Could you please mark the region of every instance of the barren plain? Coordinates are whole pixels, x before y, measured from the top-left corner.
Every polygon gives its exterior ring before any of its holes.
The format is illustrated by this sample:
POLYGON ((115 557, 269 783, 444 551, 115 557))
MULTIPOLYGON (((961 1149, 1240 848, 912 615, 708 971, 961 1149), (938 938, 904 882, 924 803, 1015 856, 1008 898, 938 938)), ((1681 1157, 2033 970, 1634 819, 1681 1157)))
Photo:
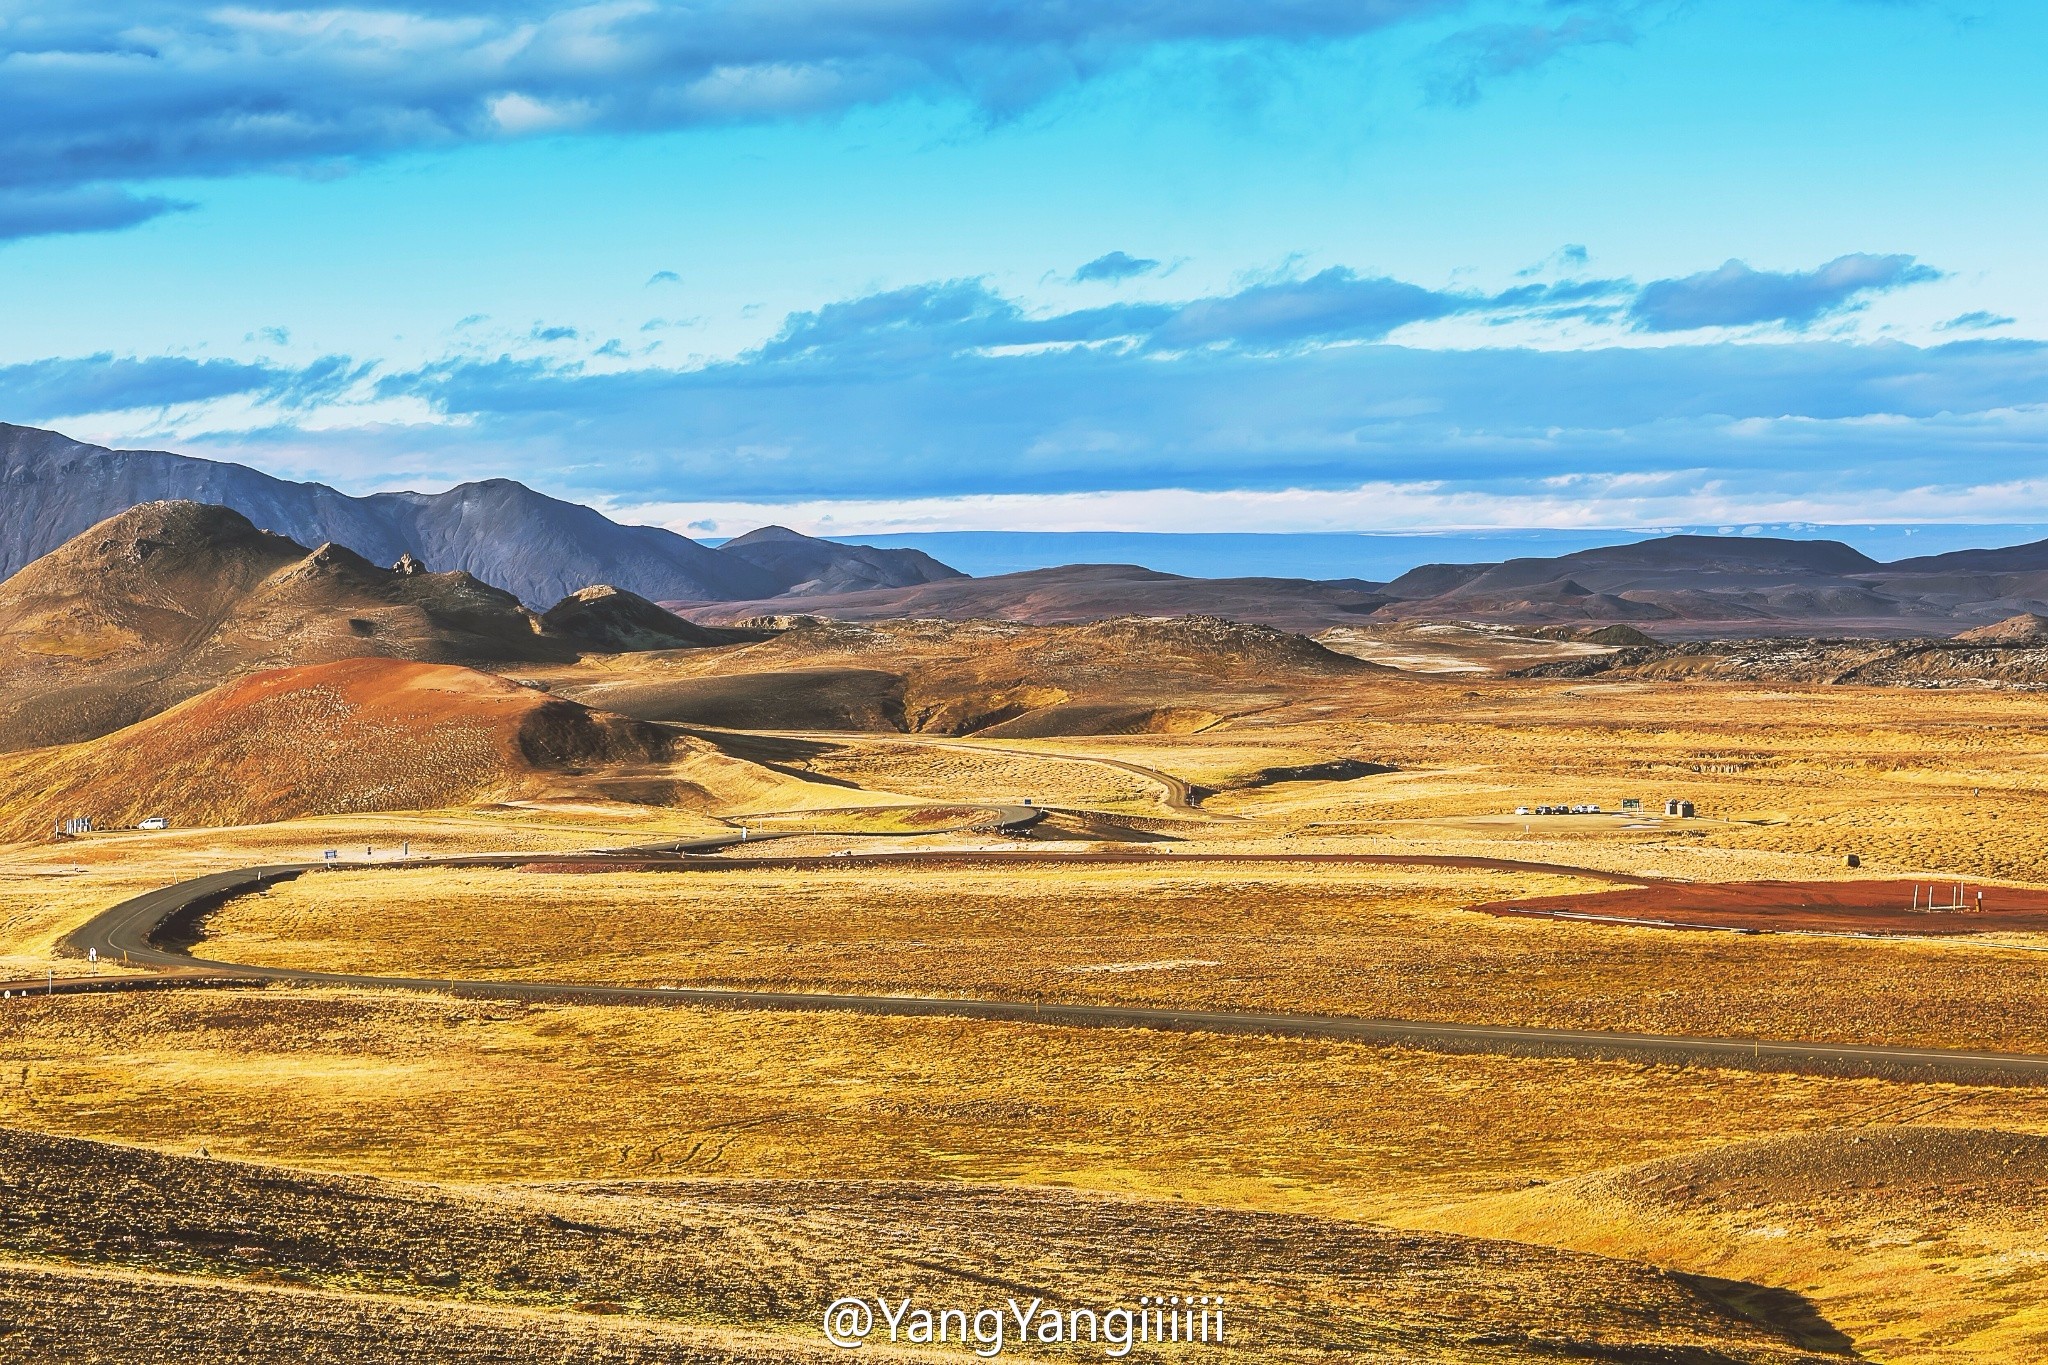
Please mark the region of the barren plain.
MULTIPOLYGON (((1201 622, 1066 628, 918 623, 811 627, 710 647, 523 662, 505 676, 392 660, 284 671, 238 733, 240 773, 322 769, 319 783, 220 782, 182 809, 179 784, 226 750, 203 723, 240 695, 215 691, 126 731, 7 759, 9 844, 0 853, 0 1325, 22 1359, 473 1360, 809 1360, 829 1357, 818 1315, 840 1293, 914 1294, 950 1306, 1225 1292, 1239 1308, 1231 1348, 1137 1347, 1178 1360, 1998 1361, 2048 1356, 2038 1228, 2048 1094, 2032 1085, 1420 1049, 1279 1036, 596 1001, 477 999, 371 981, 48 994, 76 977, 132 984, 152 968, 64 955, 61 942, 126 898, 225 867, 314 867, 209 910, 193 950, 211 961, 351 974, 1162 1007, 2047 1054, 2048 937, 1946 911, 1916 932, 1736 933, 1484 912, 1536 896, 1592 908, 1606 892, 1768 881, 2048 889, 2048 715, 2028 692, 1400 673, 1275 633, 1201 622), (160 807, 173 827, 48 838, 49 794, 135 819, 160 807), (603 740, 553 750, 522 740, 523 718, 551 706, 603 740), (479 729, 452 766, 432 747, 448 705, 479 729), (309 729, 298 696, 346 701, 309 729)), ((1009 1357, 1101 1359, 1095 1348, 1010 1342, 1009 1357)), ((917 1358, 972 1358, 956 1341, 917 1358)))

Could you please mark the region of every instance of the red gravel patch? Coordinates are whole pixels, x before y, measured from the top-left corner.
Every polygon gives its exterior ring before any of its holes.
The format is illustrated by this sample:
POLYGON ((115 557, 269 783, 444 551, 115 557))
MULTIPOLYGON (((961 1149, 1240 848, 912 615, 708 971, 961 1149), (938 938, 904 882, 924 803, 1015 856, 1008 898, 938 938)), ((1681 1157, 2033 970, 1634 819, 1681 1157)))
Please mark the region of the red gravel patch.
POLYGON ((631 860, 614 858, 610 859, 534 861, 518 864, 515 870, 524 873, 567 874, 596 874, 674 870, 679 866, 674 860, 631 860))
MULTIPOLYGON (((1493 915, 1630 923, 1638 926, 1759 932, 1844 932, 1894 935, 1949 935, 2011 931, 2048 932, 2048 892, 1961 882, 1964 911, 1913 909, 1916 883, 1909 881, 1789 882, 1763 881, 1727 884, 1662 883, 1631 889, 1497 902, 1471 907, 1493 915), (1975 911, 1981 891, 1983 911, 1975 911)), ((1955 900, 1955 881, 1933 885, 1918 883, 1918 902, 1945 905, 1955 900)))

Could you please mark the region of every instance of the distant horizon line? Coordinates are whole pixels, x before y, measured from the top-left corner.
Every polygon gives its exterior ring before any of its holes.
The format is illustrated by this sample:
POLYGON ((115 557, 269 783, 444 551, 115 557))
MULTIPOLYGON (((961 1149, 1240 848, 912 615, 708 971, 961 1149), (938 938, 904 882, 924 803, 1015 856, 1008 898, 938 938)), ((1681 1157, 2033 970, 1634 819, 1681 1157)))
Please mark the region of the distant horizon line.
MULTIPOLYGON (((1881 564, 1966 550, 2008 548, 2048 539, 2048 523, 1875 523, 1750 522, 1651 528, 1502 528, 1381 531, 1142 531, 944 530, 880 533, 806 532, 819 539, 882 549, 915 548, 972 577, 992 577, 1085 563, 1127 563, 1164 573, 1197 578, 1277 577, 1328 581, 1347 579, 1386 582, 1424 564, 1500 562, 1520 558, 1545 558, 1680 534, 1737 540, 1767 539, 1829 541, 1843 544, 1881 564)), ((702 543, 713 547, 731 538, 704 537, 702 543)))

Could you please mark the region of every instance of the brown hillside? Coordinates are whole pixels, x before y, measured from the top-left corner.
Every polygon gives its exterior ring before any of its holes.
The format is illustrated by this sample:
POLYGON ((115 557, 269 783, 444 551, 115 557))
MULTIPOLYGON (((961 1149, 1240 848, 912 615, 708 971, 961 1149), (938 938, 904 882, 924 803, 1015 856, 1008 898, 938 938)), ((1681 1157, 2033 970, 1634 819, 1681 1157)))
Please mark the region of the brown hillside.
POLYGON ((1077 564, 983 578, 947 577, 900 587, 804 589, 781 597, 742 601, 668 603, 691 619, 710 624, 724 624, 797 610, 844 622, 936 618, 957 621, 992 619, 1037 624, 1089 622, 1130 616, 1161 617, 1199 613, 1267 624, 1288 630, 1313 631, 1361 620, 1392 600, 1374 585, 1355 580, 1319 581, 1267 577, 1216 579, 1190 578, 1125 564, 1077 564))
MULTIPOLYGON (((31 1303, 13 1317, 92 1352, 49 1359, 298 1361, 808 1362, 826 1359, 814 1324, 845 1286, 937 1305, 1038 1298, 1057 1305, 1130 1305, 1134 1246, 1144 1285, 1200 1286, 1229 1304, 1225 1342, 1172 1348, 1162 1358, 1199 1365, 1233 1362, 1668 1362, 1672 1365, 1823 1365, 1790 1331, 1738 1315, 1700 1288, 1643 1265, 1468 1238, 1392 1230, 1369 1224, 1054 1190, 915 1181, 659 1180, 456 1188, 328 1174, 0 1130, 11 1208, 0 1243, 31 1303), (564 1349, 562 1308, 604 1315, 621 1340, 582 1335, 578 1350, 564 1349), (513 1325, 477 1315, 514 1307, 556 1311, 513 1325), (116 1277, 166 1270, 182 1278, 149 1288, 116 1277), (133 1327, 90 1305, 103 1296, 133 1314, 133 1327), (433 1332, 405 1319, 432 1306, 442 1315, 433 1332), (189 1316, 217 1333, 165 1328, 189 1316), (150 1343, 148 1357, 119 1349, 136 1339, 150 1343), (97 1275, 99 1282, 67 1286, 61 1277, 97 1275), (698 1339, 652 1335, 697 1328, 698 1339)), ((971 1361, 965 1348, 898 1352, 881 1339, 859 1353, 892 1361, 971 1361)), ((1089 1343, 1014 1353, 1034 1361, 1118 1358, 1089 1343)))
POLYGON ((232 678, 263 669, 369 655, 449 662, 548 661, 575 657, 572 644, 542 636, 538 620, 512 597, 464 573, 429 574, 409 560, 388 571, 337 545, 311 550, 259 529, 231 510, 192 503, 162 502, 139 505, 92 528, 0 584, 0 751, 74 742, 112 732, 232 678))
POLYGON ((0 760, 0 837, 20 839, 47 834, 59 819, 87 815, 103 827, 126 826, 152 815, 165 815, 181 826, 259 823, 318 813, 433 808, 532 793, 567 766, 657 762, 670 756, 671 740, 665 732, 461 667, 363 658, 264 672, 221 686, 128 729, 94 741, 0 760))
POLYGON ((918 733, 1015 737, 1186 732, 1333 681, 1392 672, 1283 631, 1208 617, 1124 618, 1074 626, 1034 626, 1008 622, 924 620, 856 624, 798 617, 795 625, 770 639, 729 649, 604 662, 601 670, 552 675, 557 690, 598 707, 648 719, 759 729, 900 729, 918 733))

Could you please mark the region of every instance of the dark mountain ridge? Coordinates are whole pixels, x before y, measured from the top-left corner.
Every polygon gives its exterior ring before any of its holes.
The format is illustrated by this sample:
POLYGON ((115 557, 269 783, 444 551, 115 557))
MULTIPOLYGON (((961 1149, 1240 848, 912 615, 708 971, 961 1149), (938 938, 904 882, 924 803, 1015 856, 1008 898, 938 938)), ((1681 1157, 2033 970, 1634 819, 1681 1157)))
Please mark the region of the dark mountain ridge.
POLYGON ((606 584, 649 598, 708 600, 774 597, 812 581, 881 586, 916 583, 955 572, 916 551, 881 551, 781 533, 789 541, 764 554, 718 551, 659 527, 620 525, 589 507, 554 499, 507 478, 464 483, 441 493, 385 492, 355 498, 325 485, 279 479, 245 466, 156 451, 119 451, 75 441, 58 433, 0 423, 0 581, 109 516, 150 501, 188 501, 232 508, 257 524, 304 545, 342 544, 381 564, 411 555, 437 571, 462 571, 504 589, 532 607, 544 607, 593 584, 606 584))
POLYGON ((917 549, 882 549, 858 545, 846 545, 807 536, 785 527, 770 525, 719 545, 717 552, 740 559, 764 571, 783 584, 782 596, 822 595, 963 579, 967 576, 917 549))
POLYGON ((1516 626, 1627 624, 1669 637, 1825 634, 1884 636, 1940 635, 2030 612, 2048 613, 2048 570, 2026 567, 2048 559, 2048 543, 1991 551, 1963 551, 1885 565, 1838 541, 1683 535, 1544 558, 1521 558, 1490 564, 1421 565, 1390 582, 1270 578, 1188 578, 1129 565, 1072 565, 983 578, 948 579, 905 587, 816 594, 802 601, 669 602, 680 614, 716 624, 793 612, 844 620, 991 618, 1045 624, 1137 615, 1207 614, 1303 632, 1409 621, 1461 621, 1516 626))
MULTIPOLYGON (((297 543, 343 543, 378 564, 411 555, 435 570, 468 572, 538 609, 598 583, 665 604, 707 624, 798 613, 850 620, 983 617, 1043 623, 1204 614, 1298 631, 1427 620, 1529 625, 1630 623, 1671 638, 1742 634, 1942 635, 2028 613, 2048 613, 2048 541, 1879 562, 1838 541, 1682 534, 1545 558, 1524 557, 1496 563, 1421 565, 1384 584, 1355 579, 1196 578, 1125 565, 1070 565, 979 579, 968 578, 918 551, 844 545, 769 526, 712 549, 662 528, 625 525, 502 478, 468 483, 441 493, 392 492, 355 498, 319 484, 284 481, 245 467, 157 452, 123 452, 82 444, 51 432, 0 424, 0 577, 92 524, 144 501, 176 498, 226 505, 297 543)), ((613 600, 599 608, 615 616, 628 609, 613 600)))

